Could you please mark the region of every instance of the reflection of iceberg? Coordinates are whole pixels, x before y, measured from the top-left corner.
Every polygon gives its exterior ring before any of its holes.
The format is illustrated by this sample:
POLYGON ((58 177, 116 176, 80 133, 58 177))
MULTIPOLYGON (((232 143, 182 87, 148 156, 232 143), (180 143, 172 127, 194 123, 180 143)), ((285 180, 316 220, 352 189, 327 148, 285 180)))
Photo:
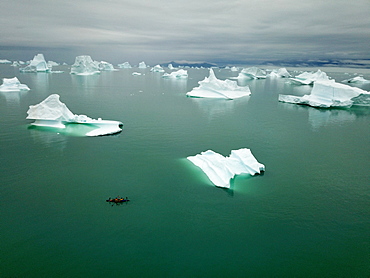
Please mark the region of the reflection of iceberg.
POLYGON ((0 87, 0 91, 5 92, 10 92, 19 91, 30 90, 27 85, 23 84, 22 85, 16 77, 12 78, 3 78, 3 83, 0 87))
POLYGON ((71 67, 71 74, 82 75, 91 75, 95 74, 100 73, 100 71, 98 65, 94 62, 90 56, 86 55, 81 55, 83 56, 78 56, 75 58, 75 62, 71 67))
POLYGON ((315 81, 311 94, 302 96, 303 97, 288 95, 279 95, 279 101, 284 102, 298 104, 309 105, 309 106, 325 108, 332 107, 342 107, 347 108, 353 105, 370 105, 370 93, 361 89, 338 83, 333 80, 326 81, 315 81))
POLYGON ((370 83, 370 81, 365 79, 361 76, 357 76, 355 77, 341 81, 344 83, 370 83))
POLYGON ((151 72, 164 72, 164 69, 159 65, 154 66, 151 70, 151 72))
POLYGON ((238 86, 236 81, 228 80, 228 79, 224 81, 217 79, 214 73, 213 69, 210 69, 210 73, 208 79, 206 76, 203 81, 199 81, 200 86, 195 88, 191 91, 185 95, 193 97, 216 98, 233 99, 242 97, 247 96, 251 94, 249 87, 247 86, 242 87, 238 86))
POLYGON ((192 163, 201 168, 211 181, 214 184, 219 187, 230 188, 230 179, 237 175, 245 173, 246 174, 255 175, 256 173, 260 174, 262 170, 265 171, 265 166, 257 161, 249 149, 245 148, 237 150, 232 150, 229 157, 225 157, 211 150, 206 151, 196 155, 187 157, 192 163))
POLYGON ((242 70, 239 74, 238 79, 242 79, 246 78, 251 79, 262 79, 266 78, 266 72, 263 70, 259 68, 255 67, 249 67, 251 68, 246 68, 242 69, 242 70))
POLYGON ((180 69, 180 70, 169 73, 171 74, 167 73, 164 73, 162 77, 165 78, 181 79, 185 79, 188 78, 188 74, 186 70, 180 69))
POLYGON ((64 103, 60 102, 58 94, 52 94, 39 104, 31 106, 27 112, 28 114, 27 119, 33 119, 36 121, 31 125, 42 127, 54 128, 67 130, 67 132, 71 125, 79 124, 81 129, 86 131, 84 135, 89 136, 97 136, 117 133, 122 130, 122 123, 118 121, 111 121, 99 119, 98 120, 92 119, 84 115, 76 115, 71 112, 64 103))
POLYGON ((311 85, 315 83, 313 82, 320 81, 325 81, 329 80, 329 79, 326 73, 321 71, 322 70, 317 70, 317 72, 304 72, 300 74, 293 78, 290 78, 290 82, 294 84, 303 85, 311 85))
POLYGON ((24 68, 21 68, 20 71, 23 72, 46 72, 50 71, 50 69, 44 58, 43 54, 36 54, 30 64, 24 68))
POLYGON ((288 72, 286 68, 281 68, 277 70, 276 69, 272 70, 271 73, 268 74, 268 77, 273 78, 277 77, 278 78, 286 78, 291 77, 290 73, 288 72))

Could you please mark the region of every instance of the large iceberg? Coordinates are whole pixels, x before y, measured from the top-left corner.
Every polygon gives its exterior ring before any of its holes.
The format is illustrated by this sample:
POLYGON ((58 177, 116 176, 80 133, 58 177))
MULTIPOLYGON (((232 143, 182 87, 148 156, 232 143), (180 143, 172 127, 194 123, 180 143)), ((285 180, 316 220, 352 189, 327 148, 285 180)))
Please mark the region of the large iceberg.
POLYGON ((289 103, 306 105, 323 108, 336 107, 348 108, 354 105, 370 105, 370 92, 354 87, 343 84, 338 83, 333 80, 328 80, 326 81, 316 81, 313 86, 311 94, 302 96, 302 97, 290 95, 279 95, 279 101, 289 103))
POLYGON ((204 81, 199 81, 200 86, 195 88, 191 91, 185 95, 192 97, 215 98, 234 99, 250 95, 251 94, 250 90, 248 86, 243 86, 245 87, 238 86, 236 81, 229 80, 227 79, 224 81, 217 79, 214 73, 213 69, 210 69, 209 78, 205 77, 204 81))
POLYGON ((211 150, 206 151, 196 155, 187 157, 193 164, 201 168, 215 186, 220 187, 226 188, 230 188, 230 181, 235 175, 244 174, 248 174, 252 175, 259 174, 263 171, 265 171, 265 166, 257 161, 249 149, 245 148, 237 150, 232 150, 229 157, 225 157, 211 150))
POLYGON ((180 79, 184 79, 188 78, 188 75, 187 70, 180 69, 180 70, 169 73, 164 73, 162 77, 165 78, 180 79))
POLYGON ((74 114, 68 109, 66 105, 59 100, 60 96, 57 94, 52 94, 39 104, 30 106, 27 112, 27 119, 34 119, 33 126, 50 127, 61 129, 65 129, 69 124, 80 124, 89 126, 88 132, 84 135, 89 136, 96 136, 114 134, 122 131, 123 122, 115 121, 89 118, 85 115, 80 115, 74 114))
POLYGON ((266 72, 263 70, 259 68, 255 67, 251 67, 249 68, 243 68, 241 72, 239 73, 238 78, 239 79, 246 79, 244 78, 251 79, 262 79, 266 78, 266 72))
POLYGON ((5 92, 20 91, 27 90, 27 91, 31 89, 26 85, 25 84, 21 84, 17 77, 13 77, 15 78, 3 78, 3 83, 0 87, 0 91, 5 92))
POLYGON ((290 78, 290 82, 294 84, 301 85, 312 85, 317 81, 327 81, 330 79, 329 78, 326 73, 321 71, 322 70, 318 70, 315 72, 304 72, 298 75, 293 78, 290 78))
POLYGON ((43 55, 44 54, 36 54, 33 59, 28 66, 25 67, 20 69, 21 72, 46 72, 50 71, 51 67, 49 67, 43 55))
POLYGON ((75 58, 75 62, 71 67, 71 74, 82 75, 91 75, 95 74, 100 73, 99 66, 94 62, 90 56, 86 55, 81 55, 83 56, 78 56, 75 58))
POLYGON ((291 77, 290 73, 288 72, 286 68, 280 68, 278 69, 273 69, 267 76, 271 78, 286 78, 291 77))

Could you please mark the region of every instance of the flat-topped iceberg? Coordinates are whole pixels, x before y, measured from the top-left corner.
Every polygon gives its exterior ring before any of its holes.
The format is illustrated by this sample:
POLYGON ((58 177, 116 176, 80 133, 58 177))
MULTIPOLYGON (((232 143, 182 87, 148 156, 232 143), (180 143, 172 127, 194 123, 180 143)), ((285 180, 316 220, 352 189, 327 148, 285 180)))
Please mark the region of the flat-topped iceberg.
POLYGON ((80 115, 74 114, 68 109, 66 105, 59 100, 60 96, 57 94, 52 94, 39 104, 30 106, 27 112, 27 119, 34 119, 35 121, 30 125, 36 126, 57 128, 60 129, 65 129, 68 125, 73 124, 87 125, 89 127, 86 132, 85 136, 96 136, 114 134, 122 131, 123 122, 98 119, 92 119, 85 115, 80 115))
POLYGON ((151 72, 164 72, 164 69, 159 65, 154 66, 151 70, 151 72))
POLYGON ((244 174, 248 174, 252 175, 259 174, 263 171, 265 171, 265 166, 257 161, 249 149, 244 148, 237 150, 232 150, 229 157, 225 157, 211 150, 206 151, 196 155, 187 157, 193 164, 201 168, 215 186, 225 188, 230 188, 230 181, 235 175, 244 174))
POLYGON ((18 69, 22 72, 46 72, 50 71, 51 67, 49 67, 43 55, 44 54, 36 54, 30 64, 24 68, 18 69))
POLYGON ((194 97, 211 98, 215 98, 234 99, 250 95, 251 94, 250 90, 248 86, 243 86, 245 87, 238 86, 236 81, 229 80, 227 79, 224 81, 217 79, 214 73, 213 69, 210 69, 209 78, 205 77, 204 81, 199 81, 200 86, 195 88, 191 91, 186 94, 187 96, 194 97))
POLYGON ((294 84, 301 85, 312 85, 317 81, 327 81, 330 79, 329 78, 326 73, 321 71, 322 70, 318 70, 315 72, 304 72, 298 75, 293 78, 290 78, 290 82, 294 84))
POLYGON ((370 105, 370 92, 354 87, 343 84, 338 83, 333 80, 328 80, 326 81, 316 81, 313 86, 311 94, 302 96, 302 97, 290 95, 279 95, 279 101, 289 103, 306 105, 323 108, 336 107, 348 108, 354 105, 370 105))
POLYGON ((71 67, 71 74, 80 75, 91 75, 100 73, 99 66, 92 59, 89 55, 80 55, 82 56, 77 56, 74 63, 71 67))
POLYGON ((370 83, 370 80, 365 79, 361 76, 357 76, 355 77, 341 81, 344 83, 370 83))
POLYGON ((266 78, 266 72, 263 70, 259 68, 255 67, 252 67, 248 68, 243 68, 239 74, 238 77, 238 79, 246 79, 244 78, 251 79, 262 79, 266 78))
POLYGON ((280 68, 278 69, 273 69, 267 76, 271 78, 286 78, 291 77, 291 76, 287 69, 285 68, 280 68))
POLYGON ((0 91, 3 92, 22 91, 27 91, 31 89, 26 85, 25 84, 21 84, 17 77, 13 77, 15 78, 3 78, 3 83, 0 87, 0 91))
POLYGON ((169 73, 164 73, 162 77, 165 78, 180 79, 184 79, 188 78, 188 75, 187 70, 180 69, 180 70, 169 73))

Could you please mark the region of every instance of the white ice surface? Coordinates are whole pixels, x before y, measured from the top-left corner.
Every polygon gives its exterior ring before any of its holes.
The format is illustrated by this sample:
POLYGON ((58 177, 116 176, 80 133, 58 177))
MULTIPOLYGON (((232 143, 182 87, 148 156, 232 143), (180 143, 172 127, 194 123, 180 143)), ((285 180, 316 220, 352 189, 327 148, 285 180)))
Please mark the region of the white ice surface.
POLYGON ((255 67, 252 67, 248 68, 243 68, 241 72, 239 73, 238 78, 239 79, 262 79, 266 78, 266 72, 263 70, 259 68, 255 67))
POLYGON ((225 157, 211 150, 206 151, 196 155, 187 157, 192 163, 202 169, 202 170, 208 177, 215 186, 220 187, 226 188, 230 188, 230 181, 235 175, 244 174, 248 174, 253 175, 261 173, 261 171, 265 171, 265 166, 257 161, 249 149, 245 148, 237 150, 232 150, 229 157, 225 157))
POLYGON ((280 69, 275 69, 270 72, 267 76, 271 78, 286 78, 291 77, 290 73, 288 72, 286 68, 278 68, 280 69))
POLYGON ((210 69, 210 73, 208 79, 206 76, 203 81, 199 81, 200 86, 195 88, 191 91, 186 94, 187 96, 194 97, 211 98, 215 98, 234 99, 250 95, 251 94, 250 90, 248 86, 243 86, 245 87, 238 86, 236 81, 228 80, 228 79, 224 81, 217 79, 214 73, 213 69, 210 69))
POLYGON ((94 129, 85 134, 87 136, 95 136, 111 134, 117 133, 122 130, 122 122, 116 121, 97 119, 93 119, 85 115, 81 115, 73 114, 67 107, 64 103, 60 102, 59 98, 60 98, 58 94, 53 94, 37 105, 31 105, 27 113, 28 114, 27 119, 33 119, 36 121, 31 125, 40 126, 44 126, 58 128, 65 128, 67 124, 72 123, 89 125, 94 129))
POLYGON ((121 68, 132 68, 132 67, 129 62, 125 62, 121 64, 118 64, 118 67, 121 68))
POLYGON ((328 80, 326 81, 316 81, 313 86, 311 94, 302 96, 302 97, 290 95, 279 95, 279 101, 284 102, 296 104, 300 104, 323 108, 336 107, 350 108, 353 105, 370 105, 370 93, 364 90, 335 82, 334 80, 328 80))
POLYGON ((165 78, 180 79, 184 79, 188 78, 188 75, 187 70, 180 69, 180 70, 169 73, 164 73, 162 77, 165 78))
POLYGON ((27 85, 23 84, 22 85, 16 77, 13 78, 3 78, 3 83, 0 87, 0 91, 3 92, 21 91, 26 90, 30 90, 30 89, 27 85))
POLYGON ((151 72, 164 72, 164 69, 159 65, 154 66, 151 70, 151 72))
POLYGON ((80 55, 82 56, 78 56, 75 58, 75 62, 71 67, 71 74, 80 75, 91 75, 100 73, 99 67, 98 67, 97 63, 95 63, 89 55, 80 55))
POLYGON ((145 62, 143 60, 141 63, 140 61, 138 68, 146 68, 147 66, 145 62))
POLYGON ((290 78, 290 82, 294 84, 301 85, 312 85, 315 83, 313 82, 322 81, 327 81, 330 79, 329 78, 326 73, 321 71, 322 70, 318 70, 315 72, 304 72, 298 75, 293 78, 290 78))
POLYGON ((361 76, 357 76, 355 77, 341 81, 344 83, 369 83, 370 81, 370 80, 365 79, 361 76))
POLYGON ((44 54, 36 54, 33 59, 28 66, 25 67, 20 69, 21 72, 46 72, 50 71, 50 69, 43 55, 44 54))

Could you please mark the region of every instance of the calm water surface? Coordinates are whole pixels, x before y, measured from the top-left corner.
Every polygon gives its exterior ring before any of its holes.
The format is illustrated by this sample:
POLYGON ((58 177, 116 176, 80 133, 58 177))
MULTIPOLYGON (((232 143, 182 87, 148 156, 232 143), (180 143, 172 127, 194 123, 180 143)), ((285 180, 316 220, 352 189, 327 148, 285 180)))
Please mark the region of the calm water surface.
MULTIPOLYGON (((369 277, 370 273, 370 144, 370 107, 324 110, 278 102, 278 93, 302 95, 310 92, 312 87, 288 85, 284 79, 251 80, 243 83, 251 88, 252 96, 232 101, 188 98, 184 95, 208 75, 208 69, 188 69, 189 79, 174 81, 161 78, 162 74, 134 68, 92 76, 72 76, 67 66, 57 67, 65 73, 22 73, 9 65, 0 65, 0 78, 16 77, 32 89, 25 93, 0 93, 0 157, 1 161, 0 192, 0 251, 0 277, 110 277, 115 275, 130 277, 369 277), (125 124, 122 133, 113 136, 93 137, 66 136, 53 131, 29 128, 30 121, 26 119, 28 106, 36 104, 55 92, 73 113, 121 121, 125 124), (229 190, 214 187, 200 169, 191 164, 185 157, 210 149, 227 156, 232 149, 250 148, 257 159, 267 167, 263 176, 240 175, 233 179, 229 190), (126 195, 132 202, 118 206, 106 203, 105 198, 126 195), (132 71, 141 71, 143 75, 134 77, 132 71)), ((331 77, 339 81, 361 74, 370 80, 370 70, 331 69, 323 69, 331 77)), ((239 73, 217 68, 215 75, 223 80, 239 73)), ((362 89, 370 90, 369 85, 360 85, 362 89)))

